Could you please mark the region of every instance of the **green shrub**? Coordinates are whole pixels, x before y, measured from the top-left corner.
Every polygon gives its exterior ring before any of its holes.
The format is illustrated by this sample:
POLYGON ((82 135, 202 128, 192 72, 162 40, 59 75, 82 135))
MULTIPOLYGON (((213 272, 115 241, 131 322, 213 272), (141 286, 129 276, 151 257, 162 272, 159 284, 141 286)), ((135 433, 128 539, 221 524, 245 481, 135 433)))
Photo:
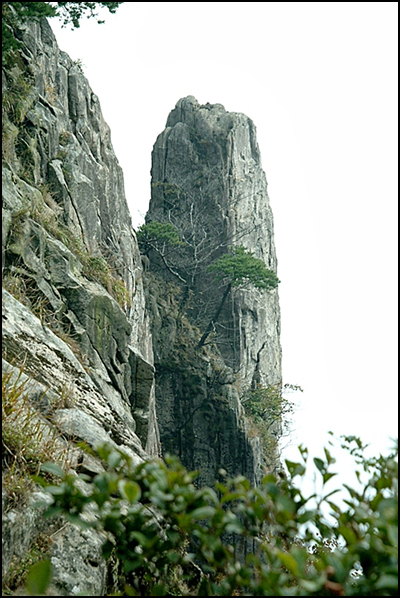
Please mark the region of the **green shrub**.
POLYGON ((108 471, 91 479, 84 476, 86 490, 81 489, 76 476, 65 476, 62 471, 51 465, 44 469, 60 475, 60 484, 46 487, 54 499, 48 515, 64 513, 69 520, 84 527, 93 526, 105 532, 104 557, 116 556, 122 571, 122 595, 275 596, 317 596, 321 595, 374 596, 397 596, 397 485, 398 473, 396 453, 367 460, 363 455, 364 448, 359 438, 345 437, 342 444, 354 457, 358 477, 365 476, 367 480, 359 490, 346 486, 349 496, 344 510, 331 501, 333 492, 326 491, 325 486, 335 474, 331 469, 335 461, 328 449, 324 449, 325 457, 313 459, 321 478, 323 490, 321 496, 305 496, 298 486, 306 471, 308 451, 300 446, 300 462, 286 461, 290 477, 277 479, 273 474, 265 476, 259 488, 253 488, 243 476, 217 483, 215 488, 195 488, 196 473, 186 471, 176 458, 148 461, 136 466, 122 452, 106 446, 99 448, 98 455, 108 464, 108 471), (253 551, 241 560, 235 552, 235 546, 251 541, 253 551), (82 518, 88 503, 97 506, 97 520, 90 522, 82 518), (331 508, 333 523, 328 522, 323 512, 326 505, 331 508))
POLYGON ((172 247, 183 245, 183 244, 180 240, 177 228, 171 223, 163 223, 154 220, 147 224, 144 224, 140 226, 137 232, 137 238, 141 251, 146 252, 149 247, 153 248, 157 247, 161 252, 161 247, 166 244, 172 247))
POLYGON ((295 404, 284 396, 288 392, 302 391, 301 387, 289 384, 282 385, 281 382, 276 384, 265 387, 259 384, 243 393, 241 400, 247 418, 252 427, 260 439, 263 446, 265 455, 273 455, 278 448, 278 443, 281 438, 288 435, 290 430, 290 417, 294 412, 295 404))

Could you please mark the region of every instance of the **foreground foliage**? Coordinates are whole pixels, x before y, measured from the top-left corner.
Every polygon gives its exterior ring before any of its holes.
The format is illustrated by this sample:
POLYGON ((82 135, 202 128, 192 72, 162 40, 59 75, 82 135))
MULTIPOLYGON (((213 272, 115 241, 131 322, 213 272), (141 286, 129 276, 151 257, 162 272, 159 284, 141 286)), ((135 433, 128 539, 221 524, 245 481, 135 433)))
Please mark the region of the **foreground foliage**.
POLYGON ((93 527, 105 533, 104 558, 117 557, 122 575, 121 595, 276 596, 397 596, 397 483, 398 473, 396 453, 367 460, 364 456, 365 448, 357 437, 343 437, 342 444, 354 458, 357 476, 367 478, 360 490, 348 487, 348 496, 344 510, 331 501, 335 491, 327 491, 325 487, 336 474, 331 470, 335 460, 326 448, 324 458, 315 458, 314 463, 320 475, 323 491, 320 496, 305 496, 298 486, 306 471, 308 454, 307 449, 300 447, 300 462, 285 461, 291 477, 279 479, 272 475, 265 476, 260 487, 253 489, 245 478, 225 479, 223 473, 215 488, 195 488, 196 473, 186 471, 176 458, 148 461, 137 466, 123 453, 107 446, 100 447, 98 453, 108 466, 108 471, 91 479, 84 476, 66 475, 56 466, 50 463, 42 468, 61 477, 59 486, 43 484, 54 499, 47 515, 65 514, 68 520, 84 527, 93 527), (96 507, 96 521, 87 517, 84 512, 89 504, 96 507), (323 514, 325 506, 330 506, 334 523, 328 523, 323 514), (245 559, 239 557, 234 548, 247 547, 245 559))

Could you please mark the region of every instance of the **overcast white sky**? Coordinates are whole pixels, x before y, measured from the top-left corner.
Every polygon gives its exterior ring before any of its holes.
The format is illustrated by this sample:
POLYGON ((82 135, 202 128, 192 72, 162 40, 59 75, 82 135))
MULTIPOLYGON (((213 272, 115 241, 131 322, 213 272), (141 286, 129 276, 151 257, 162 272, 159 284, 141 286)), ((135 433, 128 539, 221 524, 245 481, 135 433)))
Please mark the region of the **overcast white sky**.
POLYGON ((105 118, 111 128, 113 145, 124 172, 127 199, 135 229, 143 220, 150 195, 151 150, 158 134, 164 129, 167 116, 181 97, 193 94, 200 103, 222 103, 228 111, 246 113, 255 123, 274 216, 282 319, 283 379, 304 389, 294 423, 291 446, 284 453, 289 458, 297 457, 296 445, 303 441, 314 452, 326 443, 328 429, 338 434, 354 434, 371 443, 373 451, 385 451, 397 433, 397 136, 398 2, 126 2, 112 15, 105 13, 106 24, 98 25, 92 20, 84 20, 79 30, 62 29, 54 19, 50 21, 61 48, 82 62, 93 91, 99 96, 105 118))

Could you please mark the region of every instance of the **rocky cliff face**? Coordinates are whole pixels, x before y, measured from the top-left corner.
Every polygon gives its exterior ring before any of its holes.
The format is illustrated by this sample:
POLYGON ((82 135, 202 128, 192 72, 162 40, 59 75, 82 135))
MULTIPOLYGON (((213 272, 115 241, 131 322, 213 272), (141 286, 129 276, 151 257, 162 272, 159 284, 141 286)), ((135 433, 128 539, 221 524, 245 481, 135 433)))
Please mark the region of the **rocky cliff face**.
MULTIPOLYGON (((26 418, 22 397, 27 396, 40 430, 55 439, 54 443, 62 452, 68 444, 68 464, 73 468, 94 473, 102 466, 74 446, 81 440, 91 446, 104 441, 114 443, 140 461, 159 452, 159 440, 155 409, 153 351, 143 287, 141 260, 124 193, 123 176, 111 144, 109 128, 104 121, 99 102, 78 65, 59 49, 48 23, 44 20, 19 32, 23 42, 20 57, 3 70, 3 372, 11 390, 22 384, 17 372, 22 368, 23 388, 20 406, 9 411, 26 418)), ((84 540, 70 524, 55 534, 52 544, 56 589, 68 595, 80 592, 101 593, 105 586, 105 567, 101 563, 101 540, 89 531, 84 540)), ((21 557, 40 531, 38 509, 26 506, 24 517, 10 508, 19 498, 6 493, 3 544, 3 573, 7 572, 15 556, 21 557)))
MULTIPOLYGON (((3 317, 3 385, 10 442, 21 442, 24 453, 33 452, 33 462, 58 459, 69 470, 93 475, 102 471, 103 463, 78 447, 81 440, 90 446, 106 441, 129 453, 136 462, 166 451, 178 454, 189 469, 201 469, 199 483, 212 484, 222 466, 231 475, 243 473, 255 484, 265 468, 276 465, 276 453, 265 460, 258 437, 251 437, 240 400, 242 390, 257 383, 267 385, 280 380, 279 305, 276 291, 238 290, 231 296, 216 327, 212 343, 197 351, 199 336, 222 293, 205 267, 234 244, 243 244, 275 271, 276 265, 271 213, 253 125, 244 115, 227 113, 221 105, 201 106, 191 97, 179 100, 153 150, 152 195, 148 219, 175 223, 184 242, 175 258, 180 280, 151 253, 150 271, 145 274, 124 193, 123 178, 98 101, 78 65, 60 50, 46 20, 17 32, 23 43, 19 56, 3 68, 3 207, 2 230, 3 317)), ((81 531, 65 521, 45 521, 36 499, 46 500, 38 488, 24 489, 25 479, 5 437, 3 505, 3 574, 6 580, 44 536, 54 571, 52 595, 105 595, 111 572, 101 558, 102 538, 92 530, 81 531)))
MULTIPOLYGON (((183 244, 171 249, 161 260, 159 252, 150 249, 151 269, 181 288, 180 307, 193 325, 204 331, 221 300, 224 284, 220 289, 207 267, 232 246, 243 245, 261 259, 269 269, 275 271, 277 266, 273 232, 273 222, 254 124, 246 115, 227 112, 222 105, 199 105, 196 99, 190 96, 180 100, 168 118, 165 130, 160 134, 154 146, 152 166, 152 196, 146 220, 174 224, 183 244)), ((245 390, 258 384, 267 386, 281 381, 280 312, 277 290, 258 290, 253 288, 232 291, 221 315, 215 323, 212 340, 214 351, 195 352, 190 359, 193 367, 180 370, 188 349, 176 348, 180 336, 160 324, 159 309, 154 309, 154 290, 148 310, 155 315, 153 330, 156 349, 161 343, 164 352, 156 351, 157 410, 163 448, 178 453, 186 466, 199 468, 208 483, 215 479, 219 467, 224 467, 230 473, 242 473, 255 483, 261 474, 263 461, 257 439, 249 439, 239 398, 245 390)), ((277 455, 269 455, 268 465, 273 468, 277 455)))
MULTIPOLYGON (((59 50, 49 25, 44 21, 29 27, 24 36, 24 60, 6 75, 4 95, 11 97, 20 77, 31 75, 31 86, 26 97, 26 109, 17 126, 12 122, 8 123, 15 140, 13 145, 9 139, 3 174, 3 273, 7 287, 19 288, 23 300, 30 308, 39 303, 43 313, 59 330, 63 329, 78 341, 95 384, 113 403, 117 395, 122 404, 137 411, 141 438, 151 455, 158 451, 154 418, 154 406, 151 400, 152 348, 144 302, 141 261, 124 193, 123 176, 111 144, 109 129, 102 116, 99 102, 80 69, 67 55, 59 50), (144 405, 142 380, 146 387, 148 407, 144 405), (24 286, 30 289, 24 296, 24 286)), ((15 358, 15 351, 8 349, 10 359, 15 358)))

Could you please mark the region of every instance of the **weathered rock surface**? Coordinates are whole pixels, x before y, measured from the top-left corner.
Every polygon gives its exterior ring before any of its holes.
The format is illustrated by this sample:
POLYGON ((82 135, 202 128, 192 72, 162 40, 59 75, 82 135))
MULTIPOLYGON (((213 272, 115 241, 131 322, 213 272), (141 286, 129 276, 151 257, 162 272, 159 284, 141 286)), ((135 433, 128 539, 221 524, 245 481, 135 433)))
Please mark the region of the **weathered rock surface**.
MULTIPOLYGON (((55 436, 54 445, 83 441, 92 446, 99 442, 108 442, 126 452, 137 462, 159 453, 159 439, 155 408, 155 389, 152 342, 143 288, 141 259, 124 192, 123 175, 112 147, 109 129, 103 118, 99 102, 78 65, 59 49, 47 20, 27 25, 20 33, 23 44, 20 57, 13 67, 3 70, 3 96, 6 108, 3 156, 2 270, 3 274, 3 372, 12 372, 11 387, 19 374, 26 383, 25 391, 33 410, 29 415, 47 437, 55 436)), ((54 595, 104 595, 106 565, 101 558, 102 539, 91 530, 83 532, 69 524, 55 531, 50 552, 54 570, 54 595)), ((6 496, 3 505, 6 542, 3 546, 3 573, 7 574, 11 561, 22 557, 39 533, 46 530, 39 510, 30 504, 10 510, 6 496)), ((94 474, 103 470, 100 462, 77 448, 71 448, 69 466, 74 470, 94 474)))
POLYGON ((199 470, 198 485, 213 485, 219 477, 219 471, 222 467, 231 475, 246 475, 253 485, 257 484, 264 471, 261 445, 257 437, 250 438, 233 371, 213 351, 199 352, 195 348, 199 339, 198 330, 192 326, 180 309, 179 298, 175 296, 174 290, 164 286, 159 278, 153 277, 148 282, 149 310, 152 314, 155 325, 154 333, 155 348, 157 415, 160 427, 161 443, 163 453, 177 454, 188 469, 199 470))
MULTIPOLYGON (((72 524, 57 520, 50 520, 43 517, 43 512, 49 501, 49 497, 46 493, 38 491, 32 493, 29 498, 29 503, 23 508, 7 510, 3 512, 2 523, 2 551, 3 557, 2 564, 3 580, 7 575, 10 567, 25 559, 32 545, 44 538, 48 539, 48 553, 52 566, 52 583, 46 594, 51 596, 98 595, 105 595, 107 572, 106 564, 102 556, 101 547, 104 540, 100 533, 91 529, 82 531, 72 524)), ((17 591, 17 595, 29 595, 21 588, 17 591)))
MULTIPOLYGON (((184 245, 168 251, 169 269, 156 251, 150 249, 151 270, 168 281, 179 285, 182 291, 176 313, 184 311, 192 324, 203 332, 220 302, 224 291, 223 285, 219 288, 207 266, 235 245, 243 245, 275 272, 277 267, 273 231, 273 220, 254 125, 246 115, 226 112, 222 105, 199 105, 195 97, 190 96, 180 100, 170 114, 165 129, 157 138, 152 155, 152 195, 146 222, 157 221, 174 224, 184 245)), ((223 359, 216 360, 208 350, 204 354, 193 351, 189 364, 182 365, 189 349, 182 346, 182 337, 190 338, 188 330, 177 332, 177 316, 171 314, 171 302, 167 301, 165 291, 158 293, 152 286, 148 298, 149 311, 152 315, 155 353, 157 413, 159 420, 163 450, 176 452, 188 467, 201 469, 202 479, 211 484, 221 466, 231 474, 243 473, 255 484, 263 471, 264 462, 258 438, 249 438, 240 398, 244 390, 256 384, 267 386, 281 381, 280 310, 277 290, 264 291, 253 288, 233 290, 215 326, 212 340, 223 359)), ((269 457, 269 465, 278 463, 276 454, 269 457)))
MULTIPOLYGON (((221 295, 210 291, 212 276, 206 273, 206 266, 234 245, 243 245, 264 262, 268 268, 276 272, 277 264, 273 231, 273 218, 267 191, 267 181, 263 170, 253 122, 243 114, 226 112, 222 105, 200 105, 193 96, 180 99, 168 118, 165 130, 160 134, 153 148, 152 175, 152 194, 147 220, 169 221, 175 224, 182 237, 188 244, 184 273, 190 287, 195 292, 197 306, 193 311, 199 323, 206 321, 221 295)), ((243 384, 250 385, 253 380, 264 385, 273 384, 281 379, 280 310, 277 290, 266 291, 254 289, 235 290, 221 320, 215 324, 217 335, 215 341, 226 361, 238 373, 243 384)))
MULTIPOLYGON (((93 380, 111 403, 120 402, 139 412, 141 438, 149 453, 157 453, 158 441, 154 407, 154 391, 149 380, 153 373, 151 339, 144 302, 141 261, 125 198, 122 173, 110 142, 110 132, 102 116, 99 102, 79 67, 60 49, 46 20, 28 26, 24 35, 24 64, 32 79, 29 107, 18 133, 30 147, 29 160, 16 151, 3 170, 3 254, 4 276, 20 287, 34 288, 36 302, 51 315, 56 325, 78 341, 93 380), (137 406, 135 394, 140 387, 137 406), (139 376, 144 378, 143 388, 139 376)), ((8 73, 6 87, 12 88, 18 73, 8 73)), ((22 300, 27 304, 32 294, 26 293, 22 300)))
POLYGON ((23 557, 33 542, 41 532, 46 531, 49 526, 43 517, 43 513, 44 507, 35 506, 40 502, 45 504, 50 502, 49 496, 42 492, 34 492, 30 497, 29 503, 23 510, 15 509, 6 511, 7 505, 7 495, 5 491, 2 497, 3 501, 2 508, 2 574, 3 578, 7 573, 14 557, 19 559, 23 557))

